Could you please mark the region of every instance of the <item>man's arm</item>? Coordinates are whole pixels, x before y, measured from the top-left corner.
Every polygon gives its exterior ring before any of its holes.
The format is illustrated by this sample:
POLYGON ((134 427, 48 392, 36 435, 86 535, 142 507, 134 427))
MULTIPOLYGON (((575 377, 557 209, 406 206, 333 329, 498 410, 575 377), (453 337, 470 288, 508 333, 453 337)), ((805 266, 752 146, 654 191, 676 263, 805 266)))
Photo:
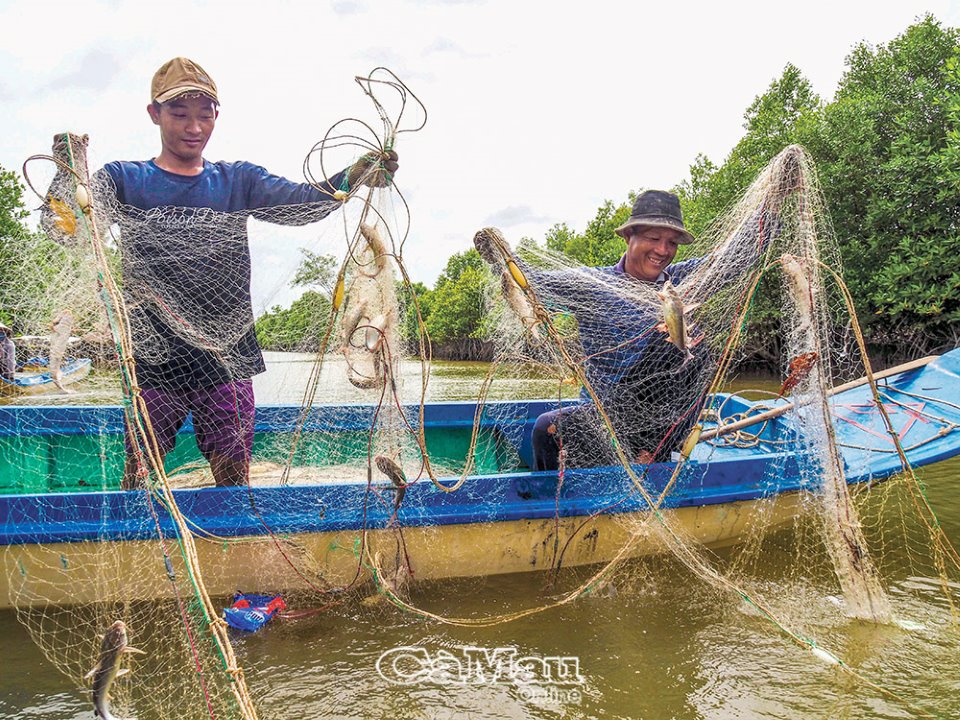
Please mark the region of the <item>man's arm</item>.
POLYGON ((318 187, 308 183, 295 182, 270 173, 262 167, 248 163, 243 163, 246 175, 248 208, 253 216, 266 221, 287 225, 302 225, 320 220, 336 208, 341 200, 335 197, 339 193, 350 191, 361 185, 372 187, 384 187, 390 184, 398 168, 398 157, 395 151, 384 153, 367 153, 352 165, 320 183, 318 187), (288 206, 298 206, 299 212, 291 213, 279 210, 288 206))
POLYGON ((341 171, 320 184, 320 189, 308 183, 294 182, 283 177, 269 173, 265 168, 244 162, 244 178, 247 208, 256 219, 286 225, 303 225, 323 219, 339 205, 340 201, 335 199, 334 195, 346 181, 346 171, 341 171), (295 206, 297 211, 290 212, 290 206, 295 206))

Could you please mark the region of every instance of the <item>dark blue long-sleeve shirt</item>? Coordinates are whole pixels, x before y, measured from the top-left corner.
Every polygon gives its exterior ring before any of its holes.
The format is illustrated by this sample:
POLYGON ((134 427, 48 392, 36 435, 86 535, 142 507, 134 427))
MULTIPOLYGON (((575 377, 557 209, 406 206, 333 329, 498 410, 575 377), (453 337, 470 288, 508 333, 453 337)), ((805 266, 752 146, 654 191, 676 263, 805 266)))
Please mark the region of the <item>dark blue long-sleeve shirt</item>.
POLYGON ((342 172, 327 181, 326 194, 305 183, 295 183, 248 162, 205 162, 201 173, 191 177, 168 172, 152 161, 110 162, 100 172, 106 176, 120 206, 114 219, 119 225, 124 289, 133 333, 138 382, 145 387, 180 388, 206 387, 253 376, 266 369, 256 340, 250 287, 251 263, 246 224, 250 216, 279 224, 300 225, 321 219, 340 204, 330 197, 345 179, 342 172))
MULTIPOLYGON (((627 373, 640 361, 652 343, 666 343, 666 335, 653 329, 662 319, 661 306, 640 300, 630 290, 642 284, 659 289, 668 278, 677 285, 707 259, 699 257, 671 264, 654 283, 639 280, 625 272, 624 257, 615 266, 599 267, 582 267, 568 270, 546 271, 534 269, 525 264, 524 268, 540 299, 549 307, 568 311, 577 319, 580 343, 584 354, 584 369, 595 390, 603 397, 608 397, 627 373)), ((584 389, 583 398, 588 397, 584 389)))

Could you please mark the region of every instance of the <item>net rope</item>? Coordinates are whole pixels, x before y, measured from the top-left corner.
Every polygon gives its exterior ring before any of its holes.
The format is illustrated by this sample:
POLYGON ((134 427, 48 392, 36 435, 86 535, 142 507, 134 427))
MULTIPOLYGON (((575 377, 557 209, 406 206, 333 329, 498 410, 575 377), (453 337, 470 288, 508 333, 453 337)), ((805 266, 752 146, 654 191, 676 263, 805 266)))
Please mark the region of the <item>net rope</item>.
MULTIPOLYGON (((869 362, 812 162, 796 145, 777 155, 739 199, 668 267, 669 283, 639 281, 613 268, 582 267, 568 256, 525 241, 513 247, 495 227, 476 233, 484 295, 483 326, 495 356, 471 391, 469 416, 453 429, 435 429, 426 414, 435 366, 429 329, 430 303, 419 297, 404 255, 412 212, 396 182, 383 183, 375 163, 340 188, 326 181, 370 152, 379 157, 396 148, 399 136, 424 128, 427 110, 393 72, 381 67, 356 82, 373 103, 379 127, 354 118, 335 123, 304 159, 304 176, 324 200, 227 212, 193 208, 142 210, 120 203, 108 174, 88 172, 86 137, 60 135, 53 155, 31 158, 25 176, 42 163, 57 169, 44 198, 43 226, 59 260, 45 297, 21 308, 21 326, 39 336, 82 330, 84 348, 99 348, 100 377, 123 407, 123 422, 101 417, 80 436, 37 440, 39 428, 21 427, 6 449, 22 488, 85 497, 105 518, 85 542, 9 545, 4 556, 12 604, 47 658, 79 684, 96 661, 104 629, 119 618, 130 628, 130 642, 149 654, 113 686, 111 706, 144 717, 257 717, 259 685, 245 676, 220 613, 227 599, 211 593, 245 576, 254 562, 260 590, 283 592, 293 621, 376 592, 404 611, 446 624, 475 627, 510 622, 596 594, 612 583, 628 585, 642 555, 665 552, 712 593, 748 606, 791 642, 922 717, 936 714, 849 662, 781 590, 784 584, 808 595, 839 591, 841 615, 888 625, 921 613, 931 624, 957 618, 956 591, 960 563, 906 454, 958 429, 949 403, 879 384, 869 362), (250 246, 279 243, 287 228, 304 228, 312 258, 329 255, 329 272, 296 302, 312 301, 291 348, 308 358, 300 377, 279 380, 283 433, 264 433, 237 405, 227 408, 223 442, 253 436, 245 490, 228 496, 255 531, 216 526, 186 491, 212 483, 212 462, 182 437, 171 449, 162 433, 172 409, 148 401, 155 385, 186 376, 199 388, 251 377, 259 372, 258 321, 250 294, 250 246), (434 495, 475 503, 487 478, 530 470, 529 422, 518 422, 512 398, 518 380, 540 383, 546 447, 555 444, 556 473, 532 490, 554 509, 534 533, 538 567, 550 572, 545 596, 522 608, 477 617, 414 601, 411 586, 456 574, 473 548, 441 526, 417 521, 434 495), (835 435, 833 394, 851 381, 867 384, 900 474, 870 490, 852 493, 845 482, 845 443, 835 435), (738 549, 719 555, 707 530, 710 509, 680 510, 683 499, 728 452, 758 448, 773 457, 758 484, 772 491, 734 510, 738 549), (723 392, 745 358, 750 332, 780 332, 784 387, 753 406, 723 392), (357 525, 316 538, 286 529, 284 512, 360 518, 357 525), (759 566, 772 545, 799 560, 780 585, 767 583, 759 566), (568 494, 587 487, 605 495, 578 516, 560 512, 568 494), (903 446, 901 414, 938 427, 937 435, 903 446), (907 577, 937 577, 942 606, 904 589, 907 577), (119 504, 141 522, 118 543, 108 520, 119 504), (790 473, 799 477, 787 501, 771 489, 790 473), (607 552, 601 563, 586 550, 586 537, 601 537, 607 552), (339 487, 335 506, 306 490, 339 487), (779 315, 780 327, 749 321, 779 315)), ((494 501, 472 520, 479 526, 500 522, 494 501)), ((504 558, 529 549, 503 531, 504 558)), ((499 551, 487 549, 474 562, 494 573, 499 551)), ((40 520, 62 519, 53 499, 40 520)))

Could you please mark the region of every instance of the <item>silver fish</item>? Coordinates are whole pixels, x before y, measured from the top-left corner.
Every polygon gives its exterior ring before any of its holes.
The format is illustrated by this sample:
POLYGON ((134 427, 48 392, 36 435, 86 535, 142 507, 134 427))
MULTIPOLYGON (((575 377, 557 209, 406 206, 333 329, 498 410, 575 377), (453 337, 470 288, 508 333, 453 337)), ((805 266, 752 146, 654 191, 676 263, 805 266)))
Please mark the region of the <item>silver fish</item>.
POLYGON ((370 369, 371 374, 367 375, 359 370, 348 360, 347 365, 348 371, 347 375, 350 383, 359 389, 380 389, 384 384, 386 379, 384 369, 384 365, 381 353, 374 353, 372 356, 372 361, 370 369))
POLYGON ((61 390, 67 392, 62 383, 63 377, 61 367, 74 324, 73 314, 68 310, 63 310, 51 324, 52 332, 50 336, 50 346, 48 362, 48 369, 55 385, 61 390))
POLYGON ((386 267, 388 256, 386 246, 376 226, 361 223, 359 227, 360 232, 367 244, 373 256, 373 272, 369 274, 365 272, 363 273, 369 277, 374 277, 386 267))
POLYGON ((791 297, 795 305, 796 312, 799 317, 798 333, 805 336, 812 327, 813 317, 813 291, 808 272, 807 263, 802 259, 790 254, 786 253, 781 257, 783 270, 788 283, 791 297))
POLYGON ((664 322, 670 341, 685 354, 687 361, 693 357, 690 349, 695 343, 690 340, 685 315, 700 305, 685 305, 676 289, 668 279, 658 294, 663 303, 662 307, 664 322))
POLYGON ((523 292, 508 271, 504 270, 501 276, 501 285, 505 300, 523 325, 530 333, 535 342, 539 342, 542 338, 538 327, 540 322, 535 313, 533 307, 523 292))
POLYGON ((360 324, 362 320, 369 320, 367 305, 366 301, 360 301, 354 304, 350 312, 344 314, 342 324, 345 350, 350 346, 353 335, 360 324))
POLYGON ((365 332, 365 346, 368 351, 372 353, 376 352, 381 348, 385 335, 387 323, 387 319, 384 314, 380 314, 370 320, 365 332))
POLYGON ((109 709, 109 691, 115 678, 130 672, 127 668, 120 669, 120 665, 123 655, 132 653, 147 654, 143 651, 128 645, 126 626, 122 620, 116 620, 106 632, 102 640, 100 655, 97 665, 87 674, 86 679, 93 679, 92 697, 96 717, 106 720, 120 720, 116 716, 112 715, 109 709))
POLYGON ((398 510, 403 499, 408 482, 402 469, 398 463, 389 457, 382 455, 375 455, 374 461, 380 471, 392 481, 396 488, 396 496, 394 506, 394 512, 398 510))

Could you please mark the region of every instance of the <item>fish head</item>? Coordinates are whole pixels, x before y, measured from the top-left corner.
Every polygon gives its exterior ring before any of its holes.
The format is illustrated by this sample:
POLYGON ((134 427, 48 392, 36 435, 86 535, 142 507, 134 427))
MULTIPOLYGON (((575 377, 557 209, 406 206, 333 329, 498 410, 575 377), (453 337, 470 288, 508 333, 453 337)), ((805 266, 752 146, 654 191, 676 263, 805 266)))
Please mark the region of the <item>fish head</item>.
POLYGON ((664 283, 659 291, 657 292, 658 296, 664 304, 675 304, 682 307, 683 303, 682 299, 676 287, 668 278, 664 283))
POLYGON ((805 267, 803 261, 798 257, 788 253, 781 255, 781 259, 784 269, 789 273, 803 276, 805 267))
POLYGON ((114 651, 123 647, 127 644, 127 629, 125 623, 121 620, 116 620, 104 634, 101 648, 102 652, 107 652, 114 651))

